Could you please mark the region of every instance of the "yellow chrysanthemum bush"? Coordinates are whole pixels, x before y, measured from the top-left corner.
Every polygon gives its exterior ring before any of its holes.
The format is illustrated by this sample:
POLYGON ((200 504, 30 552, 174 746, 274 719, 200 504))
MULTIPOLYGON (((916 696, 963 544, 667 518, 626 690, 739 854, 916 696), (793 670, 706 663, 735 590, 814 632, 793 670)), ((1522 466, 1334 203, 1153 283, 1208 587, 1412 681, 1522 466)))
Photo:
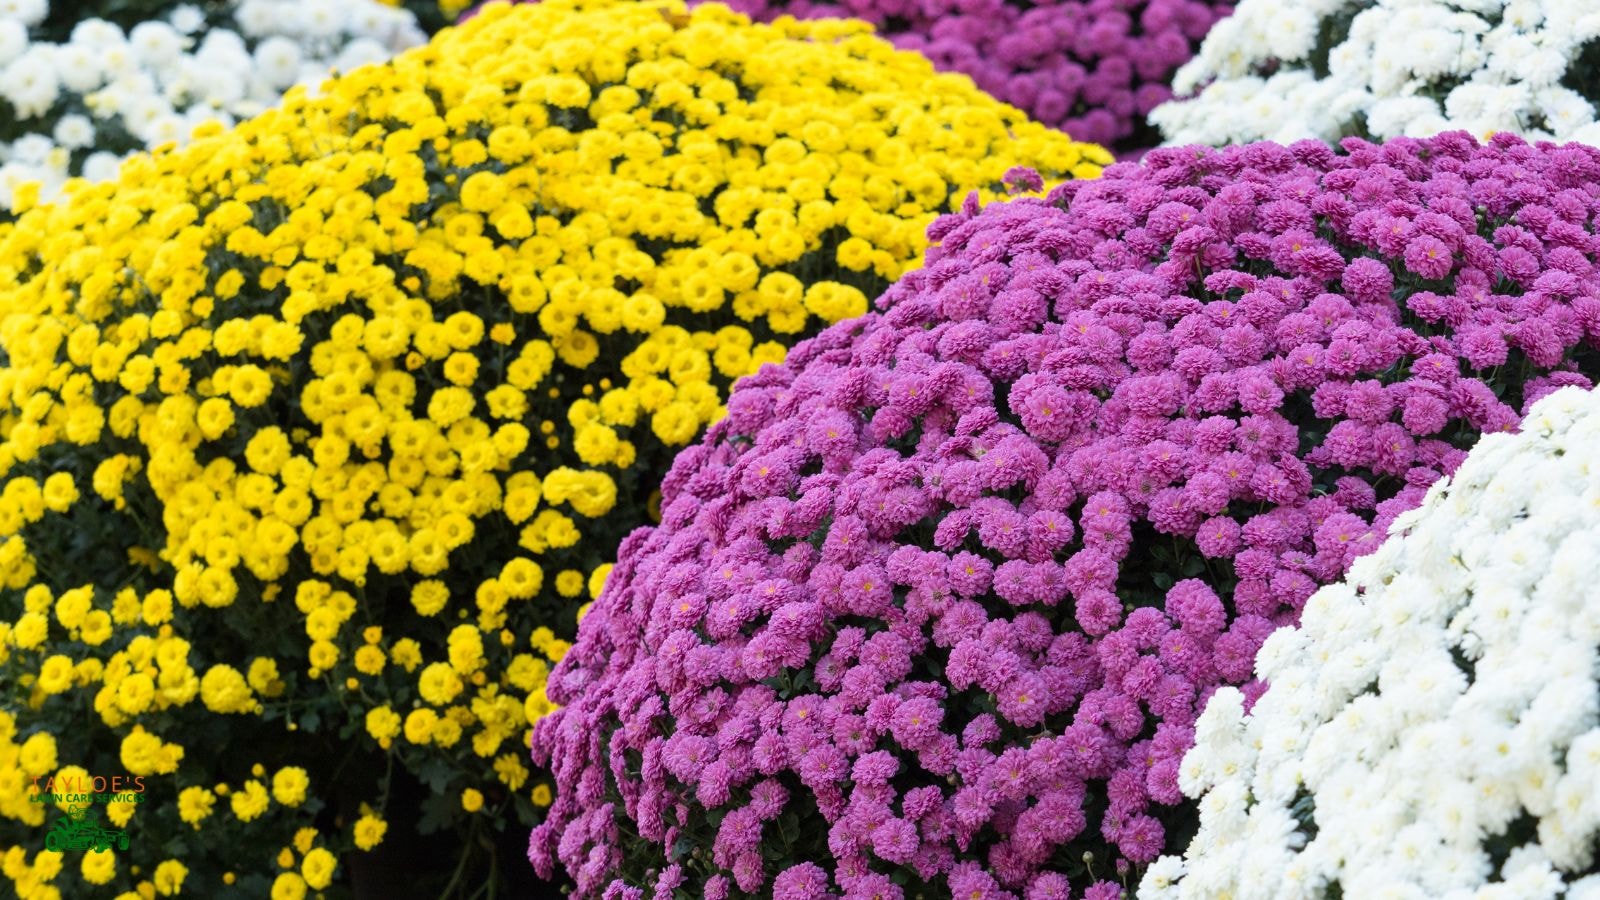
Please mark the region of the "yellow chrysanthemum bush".
POLYGON ((851 315, 920 257, 927 223, 975 190, 994 197, 1019 164, 1053 179, 1095 176, 1109 155, 1040 126, 850 22, 754 24, 718 5, 556 1, 491 9, 387 65, 362 68, 233 130, 204 133, 184 149, 131 160, 118 183, 75 186, 59 204, 28 210, 0 231, 0 845, 4 872, 26 897, 163 890, 161 868, 192 894, 291 897, 342 885, 364 857, 339 855, 444 830, 422 846, 462 853, 454 884, 478 886, 496 834, 512 835, 511 867, 551 788, 526 763, 530 723, 551 710, 543 685, 624 534, 650 519, 651 496, 673 453, 721 415, 731 381, 781 357, 794 338, 851 315), (63 774, 141 776, 145 800, 108 813, 132 846, 91 865, 42 850, 46 805, 31 801, 35 780, 63 774), (426 796, 419 809, 397 808, 392 793, 404 781, 426 796))

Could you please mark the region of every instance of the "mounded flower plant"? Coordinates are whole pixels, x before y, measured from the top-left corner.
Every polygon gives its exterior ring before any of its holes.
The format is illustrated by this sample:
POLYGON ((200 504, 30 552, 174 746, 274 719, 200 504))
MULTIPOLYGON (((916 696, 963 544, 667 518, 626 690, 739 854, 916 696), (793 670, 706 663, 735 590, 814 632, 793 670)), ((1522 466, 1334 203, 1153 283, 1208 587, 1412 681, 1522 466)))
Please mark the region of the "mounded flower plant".
MULTIPOLYGON (((531 826, 551 791, 526 765, 529 724, 550 710, 543 684, 623 534, 651 517, 652 494, 673 452, 720 415, 729 382, 781 357, 794 336, 866 310, 866 299, 920 258, 927 222, 974 188, 991 194, 1014 163, 1042 166, 1055 178, 1096 175, 1108 154, 1045 128, 849 23, 757 25, 719 5, 556 2, 493 9, 386 65, 365 67, 231 130, 209 129, 189 147, 131 160, 115 184, 85 185, 0 227, 0 838, 4 874, 23 896, 106 896, 184 884, 191 893, 295 896, 348 884, 335 855, 401 839, 397 865, 426 852, 476 853, 491 836, 531 826), (36 849, 50 808, 30 801, 34 780, 65 774, 142 776, 150 802, 109 807, 110 822, 140 835, 126 853, 92 863, 36 849), (429 796, 420 811, 388 804, 392 785, 411 779, 429 796)), ((413 890, 476 888, 492 876, 465 856, 455 882, 413 890)))
POLYGON ((1600 143, 1596 112, 1600 71, 1600 10, 1582 0, 1489 0, 1468 3, 1398 0, 1241 0, 1236 11, 1207 34, 1197 54, 1177 71, 1171 83, 1180 98, 1157 108, 1149 118, 1170 143, 1223 143, 1311 138, 1333 141, 1348 135, 1379 139, 1402 135, 1422 137, 1462 128, 1484 138, 1497 131, 1512 131, 1529 138, 1600 143))
POLYGON ((1295 618, 1318 586, 1336 580, 1485 433, 1514 429, 1526 404, 1564 385, 1590 386, 1600 319, 1594 248, 1600 150, 1528 145, 1506 134, 1483 146, 1461 132, 1426 141, 1164 149, 1038 199, 964 208, 932 226, 926 267, 903 276, 871 314, 834 326, 736 387, 725 419, 678 458, 663 487, 663 523, 630 535, 597 603, 546 688, 560 709, 535 724, 534 761, 554 767, 558 797, 529 845, 540 872, 566 867, 583 897, 827 897, 1118 897, 1165 848, 1185 846, 1195 819, 1180 790, 1180 765, 1204 701, 1225 684, 1253 701, 1265 687, 1250 675, 1261 642, 1295 618))
POLYGON ((1237 690, 1218 690, 1197 723, 1197 744, 1184 759, 1179 783, 1187 795, 1200 798, 1201 828, 1184 859, 1164 857, 1144 876, 1141 898, 1277 898, 1384 897, 1579 900, 1600 896, 1600 718, 1600 607, 1592 588, 1600 572, 1600 454, 1600 394, 1567 387, 1535 404, 1519 435, 1486 435, 1450 480, 1436 483, 1420 508, 1401 516, 1381 549, 1353 564, 1345 581, 1321 589, 1308 601, 1300 628, 1279 630, 1262 646, 1255 669, 1272 687, 1246 716, 1237 690))

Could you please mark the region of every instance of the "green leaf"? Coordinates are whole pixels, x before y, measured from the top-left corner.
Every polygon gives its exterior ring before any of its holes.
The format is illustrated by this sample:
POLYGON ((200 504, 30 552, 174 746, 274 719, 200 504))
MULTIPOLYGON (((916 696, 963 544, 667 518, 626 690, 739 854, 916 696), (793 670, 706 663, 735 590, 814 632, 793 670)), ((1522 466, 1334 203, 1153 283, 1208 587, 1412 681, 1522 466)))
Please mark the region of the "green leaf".
POLYGON ((416 773, 419 780, 435 794, 443 794, 448 787, 451 776, 450 768, 447 761, 439 758, 430 758, 418 767, 416 773))
POLYGON ((417 832, 421 835, 429 835, 452 827, 458 807, 457 803, 453 798, 441 793, 434 793, 422 801, 422 814, 417 823, 417 832))

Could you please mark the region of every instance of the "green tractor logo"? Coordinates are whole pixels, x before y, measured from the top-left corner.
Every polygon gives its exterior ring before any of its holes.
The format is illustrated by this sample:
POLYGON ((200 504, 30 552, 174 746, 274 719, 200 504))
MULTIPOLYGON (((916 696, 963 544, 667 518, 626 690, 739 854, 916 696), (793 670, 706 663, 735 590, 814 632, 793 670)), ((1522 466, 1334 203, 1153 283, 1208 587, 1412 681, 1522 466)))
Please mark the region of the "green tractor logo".
POLYGON ((101 851, 112 849, 126 851, 129 844, 127 832, 104 827, 99 821, 97 816, 92 815, 89 805, 70 808, 46 835, 46 848, 52 852, 96 850, 101 851))

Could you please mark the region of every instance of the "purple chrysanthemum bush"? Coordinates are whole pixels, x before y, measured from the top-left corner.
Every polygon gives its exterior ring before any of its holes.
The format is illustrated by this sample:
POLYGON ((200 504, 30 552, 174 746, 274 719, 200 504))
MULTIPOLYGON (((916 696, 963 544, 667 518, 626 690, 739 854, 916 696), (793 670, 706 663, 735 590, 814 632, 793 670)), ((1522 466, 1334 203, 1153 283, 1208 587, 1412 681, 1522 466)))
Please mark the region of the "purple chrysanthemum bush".
POLYGON ((1195 822, 1177 783, 1198 710, 1219 686, 1238 686, 1250 703, 1264 690, 1251 676, 1256 649, 1322 585, 1336 580, 1486 432, 1511 430, 1534 399, 1600 371, 1600 276, 1595 269, 1600 151, 1452 134, 1425 141, 1166 149, 1036 199, 967 208, 934 223, 926 267, 903 277, 870 315, 835 326, 737 387, 726 418, 678 458, 665 483, 661 526, 634 532, 547 693, 564 707, 535 727, 534 759, 555 769, 559 796, 529 848, 541 872, 564 864, 584 897, 826 897, 1116 898, 1163 849, 1181 849, 1195 822))

